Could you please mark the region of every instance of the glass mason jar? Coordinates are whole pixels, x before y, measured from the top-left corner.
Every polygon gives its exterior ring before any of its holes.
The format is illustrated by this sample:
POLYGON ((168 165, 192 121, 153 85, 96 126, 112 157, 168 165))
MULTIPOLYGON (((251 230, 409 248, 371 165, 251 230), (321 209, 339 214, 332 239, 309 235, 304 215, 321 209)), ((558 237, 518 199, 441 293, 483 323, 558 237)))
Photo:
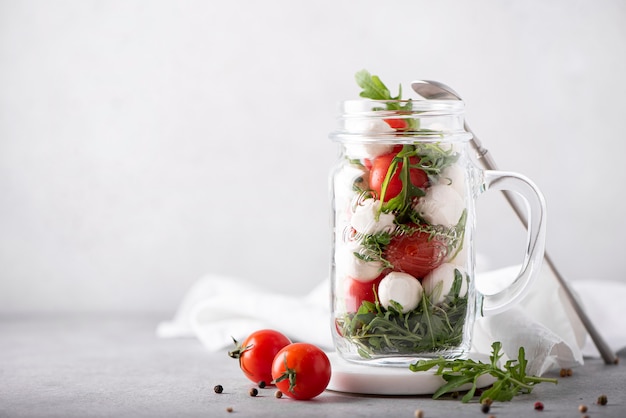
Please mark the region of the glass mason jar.
POLYGON ((331 175, 332 229, 333 233, 331 270, 332 330, 336 350, 345 360, 380 365, 407 365, 419 359, 436 357, 455 358, 464 356, 469 352, 473 325, 477 314, 487 315, 505 310, 521 298, 538 272, 544 255, 545 227, 545 203, 538 188, 524 176, 514 173, 479 169, 472 161, 471 134, 464 130, 464 105, 462 101, 440 100, 392 101, 354 100, 342 102, 339 128, 329 136, 340 145, 340 157, 331 175), (517 277, 501 291, 488 295, 479 294, 474 283, 475 261, 473 239, 476 197, 488 189, 510 190, 525 198, 528 208, 528 239, 522 267, 517 277))

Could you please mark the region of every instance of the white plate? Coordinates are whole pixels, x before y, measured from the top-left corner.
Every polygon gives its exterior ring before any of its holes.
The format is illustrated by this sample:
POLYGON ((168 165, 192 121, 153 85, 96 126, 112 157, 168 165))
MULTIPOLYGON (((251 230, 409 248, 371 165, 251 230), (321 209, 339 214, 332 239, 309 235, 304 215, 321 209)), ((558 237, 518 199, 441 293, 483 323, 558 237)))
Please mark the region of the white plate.
MULTIPOLYGON (((339 357, 336 352, 327 353, 331 362, 332 370, 331 379, 327 388, 328 390, 348 393, 378 395, 431 395, 446 382, 441 376, 435 375, 436 368, 422 372, 413 372, 407 367, 388 367, 363 365, 349 362, 339 357)), ((482 388, 491 385, 496 379, 490 375, 482 375, 477 382, 477 387, 482 388)), ((476 361, 489 362, 489 356, 476 353, 470 353, 469 357, 476 361)), ((455 390, 461 391, 470 389, 471 385, 467 384, 455 390)))

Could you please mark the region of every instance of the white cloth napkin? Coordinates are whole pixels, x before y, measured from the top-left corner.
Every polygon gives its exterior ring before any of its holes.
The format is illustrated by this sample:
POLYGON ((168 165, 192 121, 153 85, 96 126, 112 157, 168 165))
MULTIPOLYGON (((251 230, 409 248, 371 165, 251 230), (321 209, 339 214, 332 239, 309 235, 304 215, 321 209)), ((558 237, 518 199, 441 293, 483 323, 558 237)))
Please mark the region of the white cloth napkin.
MULTIPOLYGON (((326 279, 304 297, 273 293, 253 284, 230 277, 208 275, 198 280, 185 295, 173 319, 158 324, 157 335, 164 338, 195 337, 211 352, 232 346, 234 338, 240 341, 253 331, 266 328, 279 330, 295 341, 306 341, 332 351, 332 340, 330 330, 330 283, 326 279)), ((583 364, 583 346, 587 355, 597 355, 592 343, 586 342, 586 332, 551 272, 545 268, 526 297, 512 309, 496 315, 477 319, 474 330, 473 351, 490 354, 492 341, 501 341, 507 357, 516 358, 520 345, 525 348, 529 374, 540 375, 553 368, 570 368, 583 364)), ((626 345, 626 335, 623 330, 608 326, 626 315, 623 302, 626 298, 626 283, 596 280, 592 283, 574 283, 574 289, 585 295, 584 303, 592 320, 615 350, 626 345)), ((477 282, 487 283, 515 276, 519 267, 510 267, 478 275, 477 282)))
MULTIPOLYGON (((570 368, 583 364, 583 355, 581 349, 585 343, 586 332, 551 270, 544 266, 529 292, 520 303, 508 310, 496 315, 484 317, 476 321, 473 340, 473 350, 482 353, 489 352, 492 341, 500 341, 507 358, 517 358, 519 347, 524 347, 528 361, 527 372, 538 376, 555 367, 570 368)), ((479 288, 497 288, 499 282, 512 280, 520 269, 518 265, 478 275, 477 282, 479 288)))
POLYGON ((300 297, 273 293, 253 284, 230 277, 207 275, 196 282, 186 294, 173 319, 159 324, 157 330, 157 335, 164 338, 196 336, 208 350, 215 351, 233 345, 233 338, 240 341, 256 330, 268 328, 275 329, 287 335, 293 340, 310 342, 328 350, 333 346, 330 331, 330 286, 327 280, 323 282, 305 297, 300 297))

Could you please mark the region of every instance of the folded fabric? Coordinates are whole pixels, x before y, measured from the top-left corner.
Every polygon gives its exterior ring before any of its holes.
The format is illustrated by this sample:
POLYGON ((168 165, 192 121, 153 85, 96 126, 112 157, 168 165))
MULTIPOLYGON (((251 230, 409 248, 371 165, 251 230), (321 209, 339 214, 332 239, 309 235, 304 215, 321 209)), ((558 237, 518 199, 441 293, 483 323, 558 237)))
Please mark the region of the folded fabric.
MULTIPOLYGON (((496 315, 480 318, 475 322, 473 341, 473 351, 487 354, 493 341, 500 341, 507 358, 517 358, 519 347, 524 347, 528 361, 527 372, 536 375, 540 375, 554 367, 569 368, 584 364, 581 349, 585 342, 586 332, 551 270, 544 266, 526 296, 517 305, 506 311, 496 315)), ((499 289, 516 277, 520 267, 513 266, 477 275, 476 285, 483 292, 490 293, 499 289)))
MULTIPOLYGON (((275 293, 245 281, 223 276, 209 275, 198 280, 185 295, 173 319, 159 324, 156 335, 164 338, 185 337, 196 337, 208 350, 216 351, 233 345, 233 338, 241 340, 255 330, 269 328, 280 330, 295 341, 306 341, 317 345, 329 351, 333 349, 330 316, 330 280, 325 280, 303 297, 275 293)), ((539 375, 555 367, 568 368, 583 364, 582 348, 586 341, 586 332, 551 271, 544 269, 527 296, 512 309, 493 316, 478 318, 474 326, 473 351, 489 354, 493 340, 502 342, 505 354, 510 358, 516 358, 520 346, 525 347, 529 373, 539 375)), ((617 298, 614 303, 587 297, 588 289, 582 286, 586 306, 593 309, 595 318, 606 317, 607 313, 599 311, 608 305, 611 310, 608 318, 623 317, 626 312, 617 298)), ((509 278, 514 278, 519 268, 515 266, 478 275, 477 282, 481 291, 509 278)), ((626 284, 607 282, 610 292, 602 291, 603 282, 597 281, 593 282, 594 294, 626 298, 626 284)), ((625 336, 615 331, 613 345, 626 345, 625 336)), ((608 324, 612 322, 604 320, 601 324, 608 324)))
POLYGON ((305 298, 273 293, 253 284, 228 277, 209 275, 198 280, 187 293, 175 315, 173 320, 161 323, 157 329, 157 335, 164 338, 196 336, 208 350, 215 351, 233 344, 233 338, 240 341, 253 331, 265 328, 278 329, 294 340, 311 342, 325 349, 331 349, 330 320, 329 305, 330 289, 328 281, 324 281, 305 298))

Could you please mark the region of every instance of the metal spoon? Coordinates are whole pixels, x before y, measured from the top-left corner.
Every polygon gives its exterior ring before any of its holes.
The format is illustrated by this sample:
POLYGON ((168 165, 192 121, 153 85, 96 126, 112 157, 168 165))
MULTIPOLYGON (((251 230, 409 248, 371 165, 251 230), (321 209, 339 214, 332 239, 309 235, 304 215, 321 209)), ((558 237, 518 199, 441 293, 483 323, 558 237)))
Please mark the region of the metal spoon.
MULTIPOLYGON (((544 258, 547 264, 553 272, 577 314, 599 351, 606 364, 617 364, 618 359, 594 326, 590 319, 576 298, 571 289, 563 277, 559 272, 546 251, 544 258)), ((429 100, 462 100, 460 96, 454 90, 442 83, 430 80, 413 81, 411 85, 414 91, 423 98, 429 100)), ((473 147, 477 153, 477 158, 487 170, 497 170, 496 164, 488 150, 482 146, 483 145, 465 122, 464 127, 467 132, 471 133, 473 137, 471 141, 473 147)), ((512 193, 504 191, 505 197, 523 224, 526 225, 526 218, 522 209, 514 199, 512 193)))

